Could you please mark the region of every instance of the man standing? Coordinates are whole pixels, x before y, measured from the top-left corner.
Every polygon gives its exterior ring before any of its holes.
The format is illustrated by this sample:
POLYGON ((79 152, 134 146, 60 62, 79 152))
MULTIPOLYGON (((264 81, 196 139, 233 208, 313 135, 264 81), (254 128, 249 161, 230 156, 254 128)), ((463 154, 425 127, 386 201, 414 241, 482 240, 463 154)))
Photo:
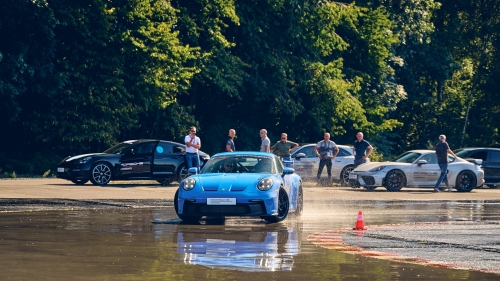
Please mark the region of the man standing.
POLYGON ((265 129, 261 129, 260 132, 261 142, 261 146, 260 151, 263 152, 270 152, 270 140, 267 136, 267 130, 265 129))
POLYGON ((318 142, 314 149, 315 153, 320 159, 319 167, 317 175, 317 180, 319 184, 321 175, 325 164, 327 168, 328 178, 328 183, 331 183, 331 177, 332 161, 337 155, 339 151, 338 147, 336 146, 335 142, 331 141, 329 133, 324 133, 324 140, 318 142))
POLYGON ((373 150, 373 148, 369 142, 363 139, 363 133, 359 131, 356 135, 357 140, 354 143, 353 148, 353 152, 355 155, 354 163, 354 167, 356 167, 362 164, 366 163, 368 157, 369 157, 373 150))
POLYGON ((189 134, 186 136, 184 141, 186 146, 186 157, 187 167, 189 168, 193 167, 197 167, 199 171, 200 165, 198 151, 201 146, 201 142, 199 137, 196 136, 196 127, 192 126, 190 130, 189 134))
POLYGON ((226 142, 225 149, 226 152, 231 152, 235 151, 235 149, 234 138, 236 133, 234 129, 230 129, 228 135, 226 142))
POLYGON ((449 147, 448 143, 446 141, 446 135, 439 135, 439 141, 435 146, 437 161, 438 159, 438 164, 441 172, 435 187, 434 190, 436 192, 440 192, 439 185, 444 181, 448 190, 448 191, 452 192, 452 187, 449 186, 447 175, 448 159, 448 153, 452 155, 456 158, 458 158, 449 147))
POLYGON ((297 143, 290 141, 287 140, 287 134, 282 132, 281 136, 281 140, 279 141, 271 147, 271 153, 274 153, 282 159, 289 160, 290 160, 290 157, 291 153, 296 149, 300 147, 297 143))

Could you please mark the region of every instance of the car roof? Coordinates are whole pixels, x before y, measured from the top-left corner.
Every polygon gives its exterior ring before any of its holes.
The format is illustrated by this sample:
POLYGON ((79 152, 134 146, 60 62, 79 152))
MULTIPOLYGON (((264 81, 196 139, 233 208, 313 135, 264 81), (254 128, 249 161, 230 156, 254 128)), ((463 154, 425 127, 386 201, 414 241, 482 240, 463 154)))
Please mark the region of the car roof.
POLYGON ((473 150, 487 150, 496 151, 500 151, 500 148, 483 147, 467 147, 463 148, 456 149, 458 150, 468 150, 466 151, 473 150))
POLYGON ((271 157, 273 158, 277 155, 270 153, 266 152, 252 151, 235 151, 233 152, 224 152, 213 155, 214 157, 221 156, 254 156, 267 157, 271 157))
POLYGON ((422 149, 419 149, 415 150, 411 150, 406 152, 412 152, 424 154, 422 153, 428 153, 430 152, 435 153, 435 150, 422 149))

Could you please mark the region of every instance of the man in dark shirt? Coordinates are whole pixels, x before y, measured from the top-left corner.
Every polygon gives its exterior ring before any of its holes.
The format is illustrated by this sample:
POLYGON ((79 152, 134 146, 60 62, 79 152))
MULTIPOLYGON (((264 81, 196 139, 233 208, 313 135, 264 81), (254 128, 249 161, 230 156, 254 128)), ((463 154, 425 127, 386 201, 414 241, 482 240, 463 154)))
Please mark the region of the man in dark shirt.
POLYGON ((281 140, 276 143, 271 147, 270 151, 278 156, 283 160, 290 160, 290 156, 293 151, 298 148, 299 148, 299 144, 296 143, 291 141, 287 140, 287 134, 282 132, 281 136, 281 140))
POLYGON ((452 192, 452 187, 449 186, 447 175, 448 159, 448 153, 452 155, 456 158, 458 158, 449 147, 446 141, 446 135, 439 135, 439 142, 435 145, 436 155, 441 173, 439 178, 434 189, 435 192, 440 192, 439 185, 444 181, 448 190, 448 191, 452 192))
POLYGON ((356 167, 362 164, 366 163, 367 159, 372 152, 373 148, 369 142, 363 139, 363 133, 359 131, 356 135, 357 140, 354 142, 353 147, 353 153, 355 153, 354 166, 355 167, 356 167))
POLYGON ((235 151, 235 149, 234 138, 236 133, 234 129, 230 129, 228 133, 228 136, 226 140, 225 147, 225 151, 227 152, 231 152, 235 151))

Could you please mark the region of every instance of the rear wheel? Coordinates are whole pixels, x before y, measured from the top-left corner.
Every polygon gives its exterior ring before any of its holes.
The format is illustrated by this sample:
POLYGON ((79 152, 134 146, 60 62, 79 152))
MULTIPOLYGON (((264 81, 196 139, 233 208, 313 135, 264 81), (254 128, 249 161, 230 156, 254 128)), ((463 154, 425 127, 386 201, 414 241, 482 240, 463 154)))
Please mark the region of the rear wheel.
POLYGON ((461 171, 457 177, 455 187, 458 192, 469 192, 476 187, 476 178, 474 174, 470 171, 461 171))
POLYGON ((70 181, 77 185, 83 185, 89 181, 90 180, 82 180, 78 179, 74 179, 70 181))
POLYGON ((388 173, 385 179, 385 186, 388 191, 400 191, 402 187, 406 185, 406 178, 403 172, 399 170, 393 170, 389 172, 388 173))
POLYGON ((111 167, 109 164, 105 163, 96 163, 91 169, 91 174, 90 181, 95 185, 105 185, 107 184, 111 181, 112 177, 112 172, 111 167))
POLYGON ((342 171, 341 170, 340 179, 340 184, 343 186, 351 186, 351 181, 350 183, 349 176, 350 172, 354 169, 354 166, 353 165, 349 165, 345 167, 344 167, 342 171))
POLYGON ((278 206, 278 215, 276 216, 262 216, 263 219, 270 223, 274 223, 282 221, 287 217, 289 209, 289 198, 287 192, 282 188, 281 187, 279 191, 278 206))
POLYGON ((181 220, 186 221, 191 221, 196 222, 200 220, 202 216, 188 216, 181 214, 179 214, 178 209, 178 195, 179 191, 178 188, 174 196, 174 208, 177 215, 181 220))

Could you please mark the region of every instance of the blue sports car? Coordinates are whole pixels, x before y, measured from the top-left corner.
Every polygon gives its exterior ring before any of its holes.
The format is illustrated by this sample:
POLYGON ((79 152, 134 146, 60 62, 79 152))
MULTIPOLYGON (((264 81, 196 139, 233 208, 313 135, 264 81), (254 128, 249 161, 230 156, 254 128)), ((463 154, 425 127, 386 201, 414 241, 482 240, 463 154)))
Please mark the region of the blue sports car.
POLYGON ((200 220, 202 216, 258 216, 270 223, 283 221, 290 212, 298 215, 302 214, 303 204, 302 179, 289 167, 285 167, 278 157, 273 154, 261 152, 228 152, 214 155, 205 165, 198 175, 197 168, 192 168, 188 171, 193 174, 182 181, 175 195, 174 206, 179 219, 190 221, 200 220))

